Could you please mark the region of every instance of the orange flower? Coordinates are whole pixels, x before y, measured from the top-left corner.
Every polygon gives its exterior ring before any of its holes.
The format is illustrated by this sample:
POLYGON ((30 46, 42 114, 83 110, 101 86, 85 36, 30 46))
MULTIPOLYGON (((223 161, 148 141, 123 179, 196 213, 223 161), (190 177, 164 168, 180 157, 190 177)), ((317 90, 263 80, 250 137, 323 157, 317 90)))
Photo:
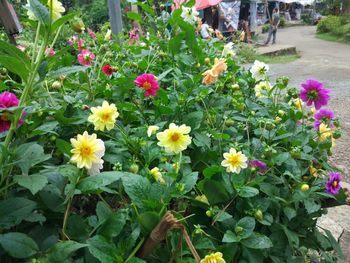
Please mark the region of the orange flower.
POLYGON ((202 81, 203 84, 208 85, 215 83, 218 77, 219 76, 212 71, 214 70, 208 70, 202 74, 204 77, 202 81))
POLYGON ((216 37, 220 40, 222 40, 224 38, 222 34, 219 30, 215 30, 216 37))
POLYGON ((219 59, 215 58, 213 67, 212 68, 213 73, 218 76, 220 75, 227 70, 227 67, 226 60, 221 58, 222 59, 219 59))

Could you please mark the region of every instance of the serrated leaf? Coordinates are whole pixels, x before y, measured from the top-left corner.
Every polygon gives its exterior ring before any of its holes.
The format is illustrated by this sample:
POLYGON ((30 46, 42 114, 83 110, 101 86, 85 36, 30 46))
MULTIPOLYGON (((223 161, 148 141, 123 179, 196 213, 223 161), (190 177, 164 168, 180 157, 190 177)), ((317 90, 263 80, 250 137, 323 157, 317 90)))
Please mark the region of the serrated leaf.
POLYGON ((102 191, 106 189, 103 187, 105 187, 117 181, 128 174, 129 173, 117 172, 104 172, 94 176, 87 177, 80 181, 77 187, 82 193, 97 193, 102 191))
POLYGON ((148 179, 139 175, 132 174, 129 176, 124 176, 122 179, 123 184, 125 191, 135 205, 140 208, 144 208, 146 206, 145 205, 144 201, 148 199, 148 195, 151 189, 151 185, 148 179))
POLYGON ((109 242, 103 237, 99 235, 97 235, 87 240, 88 247, 89 251, 96 259, 100 260, 100 262, 117 262, 117 251, 115 246, 113 243, 109 242))
POLYGON ((29 176, 19 175, 15 176, 14 179, 19 185, 28 189, 34 195, 39 191, 45 187, 48 182, 48 181, 47 177, 41 174, 34 174, 29 176))
POLYGON ((84 247, 87 247, 88 245, 69 240, 70 241, 62 241, 54 245, 50 250, 48 256, 47 262, 50 263, 61 263, 68 259, 72 253, 84 247))
POLYGON ((9 56, 7 55, 0 55, 0 64, 6 68, 10 71, 16 74, 21 77, 21 79, 25 82, 27 81, 29 74, 29 70, 23 66, 23 62, 18 59, 19 58, 9 56))
POLYGON ((272 241, 267 237, 267 236, 256 233, 253 233, 251 236, 246 239, 242 240, 241 243, 245 246, 249 248, 256 249, 266 249, 272 247, 273 245, 272 241))
POLYGON ((62 76, 67 76, 67 75, 79 72, 85 71, 88 68, 84 66, 72 66, 70 67, 64 67, 56 70, 49 73, 49 75, 51 78, 55 78, 64 75, 62 76))
POLYGON ((43 5, 40 1, 36 0, 29 0, 29 8, 34 14, 37 19, 41 22, 46 25, 49 25, 50 21, 50 14, 48 8, 43 5))
POLYGON ((12 198, 0 201, 0 229, 8 229, 12 227, 17 225, 27 218, 37 206, 38 205, 34 202, 28 199, 19 197, 15 197, 17 198, 12 198))
POLYGON ((236 234, 229 230, 228 229, 224 235, 222 242, 227 243, 235 243, 240 241, 240 237, 239 239, 236 234))
POLYGON ((0 234, 0 243, 4 250, 11 256, 15 258, 27 258, 34 255, 38 252, 39 249, 37 245, 32 238, 31 238, 25 234, 16 232, 11 232, 4 234, 0 234))

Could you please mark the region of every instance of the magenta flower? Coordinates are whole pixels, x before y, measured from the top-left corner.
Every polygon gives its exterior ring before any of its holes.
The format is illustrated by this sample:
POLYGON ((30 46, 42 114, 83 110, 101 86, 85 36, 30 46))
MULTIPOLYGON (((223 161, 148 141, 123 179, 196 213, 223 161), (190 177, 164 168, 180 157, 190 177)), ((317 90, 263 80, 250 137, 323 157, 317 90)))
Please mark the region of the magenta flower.
POLYGON ((91 52, 88 50, 82 50, 81 53, 79 53, 77 57, 79 62, 81 65, 90 66, 92 64, 92 60, 96 59, 95 58, 95 55, 91 52))
POLYGON ((49 57, 50 55, 50 57, 55 55, 55 52, 53 48, 46 48, 45 52, 45 56, 49 57))
POLYGON ((259 173, 263 174, 266 173, 267 169, 267 165, 263 162, 259 160, 248 160, 248 165, 249 167, 257 169, 259 173))
POLYGON ((154 75, 152 74, 146 74, 146 73, 137 77, 135 81, 134 82, 138 87, 144 89, 144 93, 146 97, 151 96, 156 96, 156 92, 159 88, 159 85, 154 75))
POLYGON ((319 127, 321 123, 325 123, 328 126, 332 128, 334 127, 332 120, 334 119, 334 115, 333 111, 326 109, 320 109, 319 111, 314 114, 315 122, 314 121, 314 126, 315 130, 319 131, 319 127))
POLYGON ((334 195, 338 194, 338 191, 339 193, 341 186, 340 188, 341 174, 338 172, 330 172, 329 175, 330 177, 328 181, 326 182, 325 186, 327 193, 334 195))
MULTIPOLYGON (((4 92, 0 94, 0 108, 8 108, 12 107, 17 106, 19 105, 19 101, 16 96, 16 95, 10 92, 4 92)), ((3 112, 1 113, 0 114, 0 133, 1 133, 10 129, 11 123, 8 117, 8 113, 7 112, 3 112)), ((23 122, 24 121, 20 120, 19 124, 20 126, 23 122)))
POLYGON ((327 105, 328 102, 330 98, 329 94, 330 90, 323 87, 323 84, 315 80, 309 79, 305 83, 301 84, 302 88, 299 95, 300 99, 305 102, 308 106, 311 106, 314 102, 314 105, 317 110, 321 108, 323 106, 327 105))

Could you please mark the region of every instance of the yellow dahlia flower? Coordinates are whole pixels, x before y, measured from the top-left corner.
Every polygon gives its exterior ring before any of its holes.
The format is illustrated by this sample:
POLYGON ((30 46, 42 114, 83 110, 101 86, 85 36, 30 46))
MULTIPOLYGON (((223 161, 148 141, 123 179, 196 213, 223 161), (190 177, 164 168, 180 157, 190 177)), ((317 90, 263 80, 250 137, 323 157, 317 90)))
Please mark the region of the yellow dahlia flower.
POLYGON ((151 169, 149 173, 150 173, 155 180, 156 181, 162 184, 165 184, 165 181, 163 177, 161 172, 160 171, 158 167, 153 167, 155 168, 151 169))
POLYGON ((48 0, 47 4, 51 13, 52 13, 52 20, 54 21, 60 18, 65 11, 65 9, 62 5, 62 3, 57 0, 48 0))
POLYGON ((96 134, 89 135, 86 131, 82 135, 78 134, 77 139, 73 138, 70 141, 73 147, 71 151, 72 155, 71 162, 77 164, 77 168, 84 168, 88 169, 89 175, 93 175, 99 172, 100 169, 102 169, 103 160, 101 158, 103 157, 105 150, 104 142, 97 138, 96 134))
POLYGON ((334 148, 336 144, 335 143, 335 139, 333 137, 333 132, 331 128, 328 128, 327 124, 321 123, 319 127, 319 131, 320 135, 319 136, 319 141, 322 142, 326 140, 327 138, 331 137, 332 142, 332 146, 330 147, 334 148))
POLYGON ((228 153, 224 153, 223 156, 226 159, 221 162, 221 164, 224 168, 225 166, 227 172, 238 173, 236 174, 240 173, 241 169, 247 168, 247 157, 240 151, 238 152, 233 148, 232 147, 228 153))
POLYGON ((147 132, 148 137, 150 137, 156 133, 159 129, 159 127, 155 125, 152 125, 148 127, 147 132))
POLYGON ((219 252, 215 252, 217 253, 212 253, 208 255, 204 256, 206 257, 199 262, 201 263, 226 263, 226 262, 223 258, 223 254, 219 252))
POLYGON ((256 83, 254 90, 255 88, 255 93, 256 97, 260 98, 265 97, 266 97, 266 93, 264 92, 271 90, 272 86, 271 86, 270 82, 266 81, 262 81, 257 84, 256 83))
POLYGON ((103 106, 93 107, 91 109, 92 114, 88 117, 88 121, 94 124, 96 130, 104 131, 105 129, 109 130, 113 129, 114 125, 115 125, 116 119, 119 115, 119 114, 115 105, 116 104, 110 104, 106 101, 104 101, 102 105, 103 106))
POLYGON ((178 153, 186 149, 187 147, 191 142, 191 138, 188 134, 190 133, 191 129, 191 128, 185 125, 178 126, 173 123, 169 124, 169 129, 167 129, 163 132, 161 132, 157 133, 157 139, 159 140, 158 145, 165 148, 165 151, 169 153, 173 152, 174 153, 178 153))

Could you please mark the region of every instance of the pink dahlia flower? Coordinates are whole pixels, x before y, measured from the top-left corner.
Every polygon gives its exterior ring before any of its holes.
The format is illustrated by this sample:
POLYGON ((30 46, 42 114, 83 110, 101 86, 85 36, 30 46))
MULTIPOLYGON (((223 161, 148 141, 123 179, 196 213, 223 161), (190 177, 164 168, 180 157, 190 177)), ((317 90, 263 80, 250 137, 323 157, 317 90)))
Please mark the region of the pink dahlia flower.
POLYGON ((96 38, 96 35, 94 31, 92 31, 89 27, 88 29, 88 33, 93 40, 97 39, 96 38))
POLYGON ((152 74, 146 74, 146 73, 137 77, 135 81, 134 82, 137 86, 143 89, 144 89, 144 93, 146 97, 151 96, 156 96, 156 93, 159 88, 159 85, 154 75, 152 74))
MULTIPOLYGON (((1 109, 7 108, 14 107, 19 105, 19 101, 16 96, 16 95, 10 92, 4 92, 0 94, 0 108, 3 108, 1 109)), ((0 133, 1 133, 10 129, 11 123, 8 117, 8 114, 10 114, 6 112, 2 112, 1 114, 0 112, 0 133)), ((20 126, 23 122, 21 119, 19 122, 19 124, 20 126)))
POLYGON ((341 186, 340 187, 341 175, 339 172, 330 172, 329 175, 330 177, 328 181, 327 181, 325 186, 327 193, 334 195, 338 194, 340 190, 341 186))
POLYGON ((79 62, 81 65, 90 66, 92 64, 92 60, 96 59, 95 58, 95 55, 91 52, 88 50, 82 50, 81 53, 79 53, 77 57, 79 62))
POLYGON ((334 126, 332 120, 334 119, 334 115, 333 111, 326 109, 320 109, 319 111, 314 114, 315 121, 314 123, 314 127, 318 132, 320 124, 323 123, 327 124, 327 127, 329 124, 329 127, 333 128, 334 126))
POLYGON ((306 81, 306 83, 301 84, 302 88, 299 95, 300 99, 305 102, 308 106, 311 106, 314 102, 314 105, 317 110, 326 105, 330 99, 330 98, 329 94, 330 90, 323 87, 323 84, 315 80, 310 79, 306 81))

